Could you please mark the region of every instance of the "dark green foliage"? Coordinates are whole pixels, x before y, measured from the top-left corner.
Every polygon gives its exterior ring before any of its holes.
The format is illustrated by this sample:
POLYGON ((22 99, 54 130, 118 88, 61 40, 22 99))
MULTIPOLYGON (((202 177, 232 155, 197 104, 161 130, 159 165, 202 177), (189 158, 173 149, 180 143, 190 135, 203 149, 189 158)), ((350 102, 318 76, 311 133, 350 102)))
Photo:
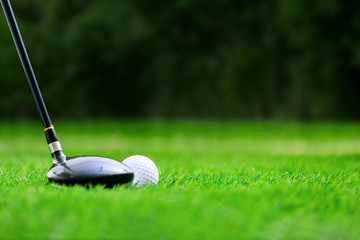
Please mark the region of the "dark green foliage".
MULTIPOLYGON (((194 1, 146 1, 110 0, 106 1, 62 0, 41 1, 37 0, 18 0, 12 2, 45 99, 52 114, 80 117, 108 116, 155 117, 196 117, 229 118, 238 117, 307 119, 330 118, 359 118, 360 84, 360 3, 353 1, 330 0, 326 1, 237 1, 231 0, 212 2, 202 0, 194 1)), ((0 117, 32 116, 36 114, 4 17, 0 17, 0 117)))

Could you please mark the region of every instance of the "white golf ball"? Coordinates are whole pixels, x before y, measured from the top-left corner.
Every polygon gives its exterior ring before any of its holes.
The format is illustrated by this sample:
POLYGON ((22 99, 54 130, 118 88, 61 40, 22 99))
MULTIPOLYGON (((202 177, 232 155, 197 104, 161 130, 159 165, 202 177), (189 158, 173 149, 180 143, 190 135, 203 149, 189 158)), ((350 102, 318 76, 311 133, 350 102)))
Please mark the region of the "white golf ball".
POLYGON ((142 187, 151 185, 156 186, 159 180, 159 172, 154 162, 150 159, 144 156, 140 155, 135 155, 127 158, 123 161, 123 163, 130 167, 134 172, 134 180, 133 178, 132 186, 138 187, 142 187))

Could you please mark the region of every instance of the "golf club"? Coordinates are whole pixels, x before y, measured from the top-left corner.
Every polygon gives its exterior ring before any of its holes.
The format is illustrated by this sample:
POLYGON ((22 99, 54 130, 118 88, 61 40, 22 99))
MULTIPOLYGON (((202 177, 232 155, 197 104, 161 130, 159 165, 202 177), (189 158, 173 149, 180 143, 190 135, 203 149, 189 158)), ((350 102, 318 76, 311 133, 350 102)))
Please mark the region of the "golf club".
POLYGON ((82 185, 91 184, 95 185, 100 184, 110 187, 121 184, 130 185, 134 177, 133 171, 126 165, 116 160, 110 158, 95 156, 88 156, 66 157, 62 149, 54 128, 51 122, 36 79, 27 53, 9 0, 0 0, 5 14, 20 58, 28 80, 36 103, 41 116, 42 121, 46 138, 53 160, 53 164, 47 173, 47 176, 50 182, 69 185, 80 184, 82 185))

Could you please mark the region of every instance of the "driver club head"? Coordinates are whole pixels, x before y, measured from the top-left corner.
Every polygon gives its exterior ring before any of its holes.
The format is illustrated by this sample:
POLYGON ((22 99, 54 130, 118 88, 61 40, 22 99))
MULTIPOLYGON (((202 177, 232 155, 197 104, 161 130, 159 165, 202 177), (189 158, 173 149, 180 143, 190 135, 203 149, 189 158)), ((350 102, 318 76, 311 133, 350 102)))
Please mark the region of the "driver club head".
POLYGON ((49 181, 60 184, 71 185, 79 184, 82 185, 90 184, 95 185, 101 184, 107 187, 112 187, 115 185, 123 185, 130 186, 134 177, 134 172, 126 165, 116 160, 104 157, 94 156, 78 156, 76 157, 66 157, 66 160, 53 165, 49 170, 47 174, 49 181))

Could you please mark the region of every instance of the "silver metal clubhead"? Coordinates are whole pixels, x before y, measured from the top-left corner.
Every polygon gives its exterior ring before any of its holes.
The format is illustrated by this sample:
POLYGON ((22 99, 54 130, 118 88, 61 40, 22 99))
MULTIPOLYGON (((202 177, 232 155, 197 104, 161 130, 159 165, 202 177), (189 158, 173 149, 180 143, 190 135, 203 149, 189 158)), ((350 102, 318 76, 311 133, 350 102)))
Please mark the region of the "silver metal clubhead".
POLYGON ((79 156, 77 157, 66 157, 66 161, 55 164, 48 170, 47 176, 50 182, 68 185, 73 185, 77 184, 84 185, 89 184, 96 185, 100 184, 108 187, 112 187, 115 185, 128 185, 130 186, 134 177, 134 172, 126 165, 116 160, 104 157, 94 156, 79 156))

